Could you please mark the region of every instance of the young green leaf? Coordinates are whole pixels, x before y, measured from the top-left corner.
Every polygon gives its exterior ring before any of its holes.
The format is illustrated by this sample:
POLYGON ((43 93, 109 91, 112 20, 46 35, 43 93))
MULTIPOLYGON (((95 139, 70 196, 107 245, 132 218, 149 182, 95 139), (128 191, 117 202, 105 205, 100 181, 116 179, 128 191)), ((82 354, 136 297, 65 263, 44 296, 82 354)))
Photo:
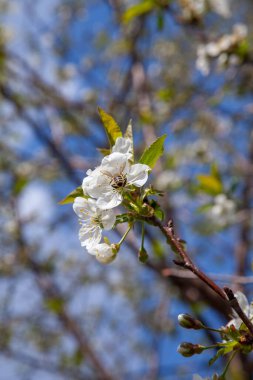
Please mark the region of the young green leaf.
POLYGON ((216 353, 209 361, 209 366, 211 366, 219 357, 224 355, 225 351, 225 350, 226 349, 222 348, 220 349, 216 352, 216 353))
POLYGON ((58 202, 61 206, 62 205, 70 203, 73 203, 76 197, 80 196, 81 197, 85 197, 83 191, 82 187, 80 186, 79 186, 70 193, 62 200, 58 202))
POLYGON ((197 177, 198 183, 199 181, 198 189, 207 194, 212 195, 214 196, 222 193, 223 191, 223 186, 221 180, 215 176, 211 175, 198 175, 197 177))
POLYGON ((97 148, 98 151, 104 156, 108 155, 112 152, 111 151, 110 149, 102 148, 97 148))
POLYGON ((113 146, 114 145, 116 140, 118 137, 122 137, 122 133, 117 123, 113 118, 113 117, 103 110, 102 108, 98 107, 98 111, 102 122, 106 132, 110 145, 111 146, 113 146))
POLYGON ((156 2, 153 0, 144 0, 136 4, 131 6, 124 12, 123 17, 123 23, 128 23, 137 17, 147 13, 151 11, 155 8, 156 8, 156 2))
POLYGON ((166 134, 160 137, 145 150, 142 155, 139 161, 141 164, 145 164, 152 168, 154 167, 157 161, 163 153, 164 149, 164 142, 167 136, 166 134))

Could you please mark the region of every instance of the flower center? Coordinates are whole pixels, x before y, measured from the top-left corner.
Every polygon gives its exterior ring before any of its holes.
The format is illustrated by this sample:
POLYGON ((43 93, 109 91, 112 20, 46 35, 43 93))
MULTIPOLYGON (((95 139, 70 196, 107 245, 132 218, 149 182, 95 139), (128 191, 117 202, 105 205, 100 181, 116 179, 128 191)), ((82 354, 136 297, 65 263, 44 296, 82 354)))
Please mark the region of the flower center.
POLYGON ((103 228, 103 223, 102 225, 101 217, 97 216, 93 217, 91 219, 92 224, 97 225, 101 228, 103 228))
POLYGON ((114 189, 118 189, 123 188, 125 187, 127 183, 127 179, 125 174, 120 174, 115 176, 114 176, 110 182, 110 184, 114 189))

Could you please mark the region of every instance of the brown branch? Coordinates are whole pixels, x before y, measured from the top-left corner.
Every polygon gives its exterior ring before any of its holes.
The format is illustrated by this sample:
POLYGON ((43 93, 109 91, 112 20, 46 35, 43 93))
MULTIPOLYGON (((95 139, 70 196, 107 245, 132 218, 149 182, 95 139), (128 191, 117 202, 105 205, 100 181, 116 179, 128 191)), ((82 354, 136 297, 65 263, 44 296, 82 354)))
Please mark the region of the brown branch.
POLYGON ((180 266, 189 270, 193 273, 203 282, 207 285, 227 303, 229 300, 229 304, 231 307, 239 316, 248 328, 253 337, 253 325, 247 316, 243 311, 240 306, 233 292, 230 288, 226 287, 222 289, 210 278, 196 266, 190 258, 188 254, 185 250, 180 240, 175 234, 172 221, 169 222, 167 226, 164 227, 157 219, 153 217, 152 221, 161 231, 166 237, 169 243, 174 249, 177 253, 181 261, 174 260, 175 264, 180 266))
POLYGON ((164 226, 154 217, 152 220, 154 224, 158 227, 165 236, 169 242, 175 249, 180 259, 181 260, 174 260, 175 264, 189 270, 196 275, 199 279, 205 283, 224 300, 227 301, 226 295, 222 289, 212 280, 195 265, 190 258, 188 254, 184 249, 180 239, 175 235, 172 223, 172 221, 168 222, 168 226, 164 226))
MULTIPOLYGON (((22 263, 28 267, 35 276, 36 281, 44 296, 45 300, 52 300, 56 299, 62 301, 64 301, 64 296, 53 280, 52 276, 47 273, 43 264, 36 261, 25 243, 22 231, 22 223, 15 207, 15 201, 13 205, 18 227, 16 242, 20 251, 19 258, 22 263)), ((114 377, 107 370, 96 354, 89 342, 88 338, 83 330, 73 318, 69 314, 64 306, 64 302, 61 302, 62 306, 55 313, 59 321, 65 328, 68 333, 74 338, 83 357, 87 357, 96 373, 96 378, 102 380, 114 380, 114 377)))

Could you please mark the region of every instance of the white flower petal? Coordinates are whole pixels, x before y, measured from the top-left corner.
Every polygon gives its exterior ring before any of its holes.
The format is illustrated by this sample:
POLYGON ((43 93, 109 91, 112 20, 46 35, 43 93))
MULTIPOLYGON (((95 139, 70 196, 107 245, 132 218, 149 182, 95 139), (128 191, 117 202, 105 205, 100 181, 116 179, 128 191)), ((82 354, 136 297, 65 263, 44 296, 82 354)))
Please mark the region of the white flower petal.
POLYGON ((81 243, 81 246, 86 246, 84 247, 92 246, 96 245, 101 241, 102 235, 101 229, 97 226, 97 227, 90 228, 85 226, 82 226, 79 231, 79 239, 81 243))
POLYGON ((105 193, 99 198, 98 197, 97 203, 98 207, 102 209, 101 210, 111 209, 119 205, 122 201, 122 195, 118 192, 114 190, 114 191, 109 192, 105 193))
POLYGON ((142 164, 136 164, 132 165, 127 176, 128 183, 136 186, 139 187, 143 186, 146 182, 148 178, 148 172, 150 169, 150 167, 146 165, 142 164))
POLYGON ((119 137, 118 139, 117 137, 115 144, 112 148, 112 152, 118 152, 127 155, 128 159, 132 159, 133 155, 133 149, 131 140, 127 138, 119 137))
POLYGON ((248 315, 249 311, 249 305, 248 301, 246 297, 242 292, 238 291, 235 293, 235 297, 237 298, 239 304, 246 315, 248 315))
POLYGON ((127 155, 118 152, 114 152, 109 155, 104 157, 101 164, 100 171, 103 173, 108 172, 113 176, 121 173, 125 173, 128 172, 130 164, 129 164, 127 155))
POLYGON ((116 220, 116 215, 110 210, 106 210, 101 212, 101 221, 105 230, 111 230, 116 220))

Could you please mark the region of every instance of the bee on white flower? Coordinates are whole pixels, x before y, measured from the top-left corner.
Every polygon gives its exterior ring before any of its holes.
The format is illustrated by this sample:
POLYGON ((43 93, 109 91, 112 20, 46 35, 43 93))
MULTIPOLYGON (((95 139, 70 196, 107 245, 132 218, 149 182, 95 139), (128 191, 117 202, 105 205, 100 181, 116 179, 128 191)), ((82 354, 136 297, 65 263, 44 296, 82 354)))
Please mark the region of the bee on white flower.
POLYGON ((97 199, 97 206, 103 210, 110 209, 115 207, 122 203, 124 192, 129 191, 132 186, 140 187, 144 185, 148 178, 148 172, 151 168, 147 165, 141 164, 131 164, 129 161, 129 154, 127 153, 114 152, 103 158, 101 165, 94 170, 88 170, 87 175, 84 179, 82 185, 84 193, 89 195, 91 197, 97 199))
POLYGON ((81 245, 88 249, 94 246, 98 245, 101 240, 102 236, 102 229, 108 230, 112 229, 116 219, 116 217, 111 210, 101 210, 97 205, 96 201, 92 198, 86 199, 81 197, 77 197, 74 201, 73 208, 76 214, 78 215, 81 226, 79 233, 79 238, 81 245))

